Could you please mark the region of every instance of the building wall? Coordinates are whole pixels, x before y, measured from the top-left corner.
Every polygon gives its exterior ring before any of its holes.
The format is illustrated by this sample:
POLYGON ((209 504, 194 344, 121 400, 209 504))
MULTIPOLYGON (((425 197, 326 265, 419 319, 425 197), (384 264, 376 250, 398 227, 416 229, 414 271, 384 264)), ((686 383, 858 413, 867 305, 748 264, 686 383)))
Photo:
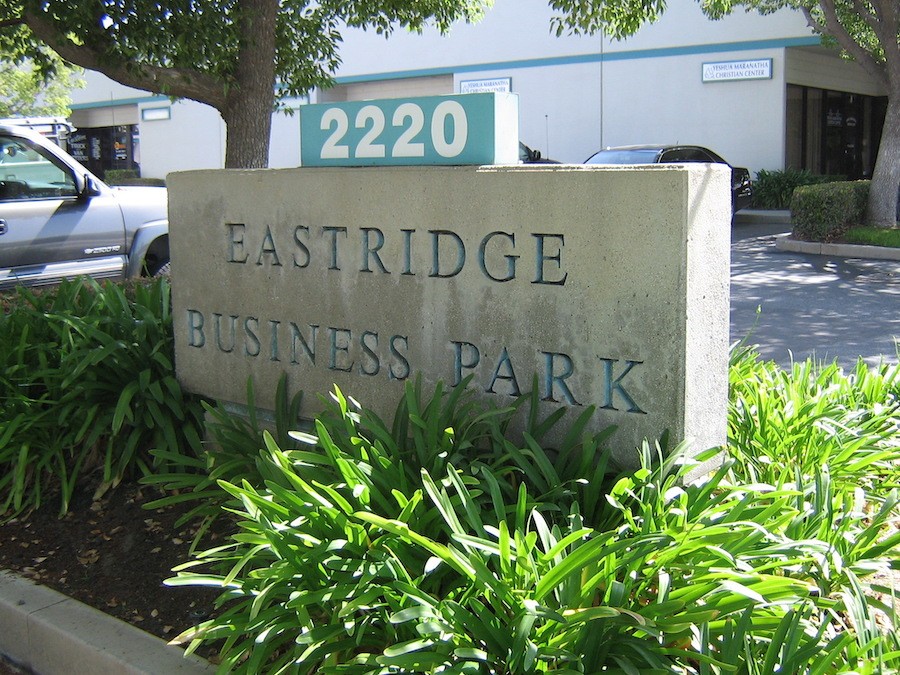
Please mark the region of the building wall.
POLYGON ((786 59, 786 68, 785 79, 787 83, 838 91, 842 91, 873 96, 882 96, 886 94, 865 72, 857 63, 841 58, 832 51, 820 48, 792 49, 786 59))
POLYGON ((124 86, 95 71, 85 71, 83 77, 86 87, 70 91, 75 110, 91 109, 116 104, 135 103, 139 100, 145 100, 152 96, 144 91, 124 86))
POLYGON ((77 127, 87 127, 91 128, 100 127, 107 127, 121 125, 131 125, 139 123, 139 111, 136 103, 129 103, 125 104, 86 108, 74 111, 69 120, 77 127))
POLYGON ((710 146, 731 161, 755 169, 782 167, 784 151, 784 76, 786 45, 817 43, 800 13, 785 10, 766 16, 741 11, 718 21, 707 20, 696 3, 671 3, 660 22, 642 28, 635 36, 618 42, 601 36, 554 36, 550 30, 553 13, 544 0, 500 0, 479 24, 458 26, 445 38, 430 30, 421 35, 398 32, 388 40, 366 32, 346 34, 338 82, 420 75, 428 77, 452 67, 458 92, 460 80, 510 77, 513 91, 519 95, 521 140, 546 156, 565 162, 582 162, 596 150, 609 145, 676 141, 710 146), (773 59, 772 80, 702 83, 701 71, 703 62, 769 58, 773 59))
MULTIPOLYGON (((731 162, 756 170, 784 167, 786 84, 791 83, 865 93, 881 93, 856 64, 846 63, 822 50, 799 12, 782 10, 766 16, 741 11, 716 22, 706 19, 696 2, 671 3, 660 21, 619 42, 603 36, 555 35, 551 29, 553 13, 545 0, 498 0, 480 23, 455 25, 449 35, 441 36, 433 28, 418 34, 398 30, 387 39, 372 32, 345 29, 335 88, 310 94, 312 102, 459 92, 462 81, 509 77, 512 91, 518 95, 520 140, 555 160, 578 163, 603 146, 638 143, 681 142, 708 145, 731 162), (771 58, 772 79, 704 83, 701 76, 703 62, 771 58)), ((144 108, 171 106, 171 119, 140 122, 142 172, 147 176, 161 177, 170 171, 223 166, 226 130, 217 112, 193 101, 176 103, 116 84, 97 74, 88 74, 88 88, 74 92, 76 115, 100 117, 98 109, 129 105, 143 114, 144 108)), ((273 118, 270 166, 289 167, 299 164, 299 117, 278 113, 273 118)), ((286 102, 295 111, 304 101, 286 102)))
POLYGON ((595 63, 516 69, 512 71, 500 69, 496 70, 471 71, 456 75, 454 91, 459 91, 461 81, 510 77, 512 90, 519 97, 519 139, 530 147, 541 151, 542 156, 564 162, 581 162, 587 157, 585 139, 590 130, 599 127, 601 109, 600 66, 595 63))
MULTIPOLYGON (((173 101, 169 98, 126 87, 97 72, 87 71, 85 75, 86 87, 72 92, 73 105, 72 122, 78 127, 114 126, 118 124, 137 124, 139 128, 141 173, 143 177, 162 178, 173 171, 224 167, 226 127, 217 110, 190 100, 173 101), (166 111, 163 119, 153 119, 155 111, 166 111)), ((285 107, 292 109, 295 114, 278 113, 273 116, 270 156, 270 167, 297 167, 299 160, 299 123, 296 111, 301 102, 293 100, 285 102, 285 107)))
POLYGON ((432 28, 420 34, 397 31, 387 39, 370 31, 347 30, 344 34, 338 78, 370 77, 374 73, 400 72, 426 74, 433 70, 441 71, 452 66, 458 73, 470 69, 482 69, 489 64, 507 67, 531 67, 548 61, 562 63, 588 59, 599 60, 602 55, 617 54, 647 57, 646 50, 684 50, 691 47, 714 51, 724 45, 811 37, 812 33, 800 13, 784 10, 765 16, 754 13, 739 12, 717 21, 706 19, 696 2, 670 3, 659 23, 643 26, 636 35, 619 42, 600 35, 587 36, 556 35, 551 32, 551 21, 554 14, 545 0, 495 0, 493 7, 478 24, 457 24, 447 36, 441 36, 432 28))
POLYGON ((721 52, 714 55, 698 54, 649 59, 627 60, 605 64, 603 119, 595 143, 596 147, 649 143, 686 143, 710 147, 731 163, 750 168, 753 173, 762 168, 781 168, 783 159, 784 89, 782 74, 784 49, 770 49, 747 52, 721 52), (772 59, 773 79, 712 82, 702 82, 702 66, 704 62, 740 60, 751 58, 772 59), (635 82, 653 82, 652 86, 629 86, 635 82))
POLYGON ((334 102, 373 99, 404 96, 409 97, 427 96, 448 94, 453 92, 453 74, 448 74, 429 76, 421 76, 409 78, 352 81, 319 92, 318 102, 334 102))
POLYGON ((156 102, 141 105, 144 109, 170 105, 170 120, 143 120, 140 124, 141 150, 141 172, 144 177, 164 177, 168 172, 185 168, 198 169, 216 169, 224 166, 225 126, 216 109, 190 101, 166 102, 156 102))

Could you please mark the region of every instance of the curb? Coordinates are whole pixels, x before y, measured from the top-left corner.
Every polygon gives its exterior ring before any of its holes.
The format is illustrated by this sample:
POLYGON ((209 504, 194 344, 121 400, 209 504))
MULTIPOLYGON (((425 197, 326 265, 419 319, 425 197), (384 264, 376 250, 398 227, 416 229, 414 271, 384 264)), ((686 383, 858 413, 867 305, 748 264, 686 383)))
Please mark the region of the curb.
POLYGON ((214 672, 214 665, 196 656, 185 657, 182 650, 146 632, 48 588, 5 571, 0 571, 0 653, 16 664, 40 675, 68 675, 72 673, 89 673, 93 675, 175 675, 214 672))
POLYGON ((807 242, 794 239, 788 234, 776 236, 775 245, 777 250, 783 251, 819 255, 834 256, 850 258, 862 258, 900 261, 900 249, 885 247, 836 243, 807 242))
POLYGON ((733 222, 737 225, 759 225, 766 224, 791 225, 791 215, 789 210, 742 209, 734 215, 733 222))

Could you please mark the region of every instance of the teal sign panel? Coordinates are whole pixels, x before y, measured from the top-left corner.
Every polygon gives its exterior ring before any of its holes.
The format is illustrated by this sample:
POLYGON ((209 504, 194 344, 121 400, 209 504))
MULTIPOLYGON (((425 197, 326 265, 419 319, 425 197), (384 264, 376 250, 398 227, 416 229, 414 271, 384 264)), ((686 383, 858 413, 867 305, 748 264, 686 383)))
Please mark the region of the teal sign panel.
POLYGON ((508 107, 517 115, 517 105, 497 105, 497 93, 389 99, 308 105, 300 107, 301 140, 301 166, 450 165, 481 165, 496 163, 498 107, 503 117, 508 107))

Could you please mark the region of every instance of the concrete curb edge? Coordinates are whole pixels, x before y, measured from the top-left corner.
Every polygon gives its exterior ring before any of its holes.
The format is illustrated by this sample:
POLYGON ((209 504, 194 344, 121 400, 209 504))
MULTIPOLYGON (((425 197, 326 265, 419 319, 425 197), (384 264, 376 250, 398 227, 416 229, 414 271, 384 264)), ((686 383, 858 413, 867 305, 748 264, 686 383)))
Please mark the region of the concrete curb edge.
POLYGON ((0 569, 0 653, 15 663, 42 675, 67 675, 71 673, 90 673, 94 675, 144 675, 210 673, 214 671, 214 665, 196 656, 185 658, 181 649, 169 645, 164 641, 131 625, 50 589, 0 569))
POLYGON ((793 239, 790 234, 776 236, 775 244, 777 249, 783 251, 819 255, 834 256, 852 258, 862 258, 900 261, 900 249, 876 246, 834 243, 810 242, 793 239))

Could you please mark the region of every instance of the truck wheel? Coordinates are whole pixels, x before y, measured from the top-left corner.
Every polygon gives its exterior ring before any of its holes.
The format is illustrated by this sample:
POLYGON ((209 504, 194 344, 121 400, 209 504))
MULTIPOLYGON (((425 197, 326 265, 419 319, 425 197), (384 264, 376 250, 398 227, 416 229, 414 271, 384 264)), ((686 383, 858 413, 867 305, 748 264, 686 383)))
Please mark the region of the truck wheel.
POLYGON ((153 276, 157 277, 169 277, 171 274, 171 261, 167 261, 160 266, 153 276))

